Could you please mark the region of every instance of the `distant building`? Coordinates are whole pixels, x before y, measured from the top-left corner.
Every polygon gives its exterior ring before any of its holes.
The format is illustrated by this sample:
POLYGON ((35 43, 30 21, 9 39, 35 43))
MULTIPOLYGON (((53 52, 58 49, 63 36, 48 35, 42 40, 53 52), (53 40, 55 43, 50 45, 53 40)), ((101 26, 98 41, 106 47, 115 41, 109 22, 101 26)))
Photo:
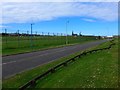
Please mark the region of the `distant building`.
POLYGON ((82 36, 81 32, 80 31, 79 36, 82 36))
POLYGON ((75 37, 79 35, 75 34, 74 34, 73 30, 72 32, 72 36, 76 36, 75 37))

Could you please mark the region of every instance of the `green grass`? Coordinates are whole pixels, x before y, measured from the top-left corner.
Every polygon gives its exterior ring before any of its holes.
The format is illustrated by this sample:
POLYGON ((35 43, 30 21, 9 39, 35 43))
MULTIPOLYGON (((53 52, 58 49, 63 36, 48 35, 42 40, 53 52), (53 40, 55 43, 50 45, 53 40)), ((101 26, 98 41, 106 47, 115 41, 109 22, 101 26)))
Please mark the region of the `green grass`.
MULTIPOLYGON (((112 49, 103 51, 102 52, 98 52, 93 54, 90 54, 85 57, 83 57, 79 59, 75 62, 60 70, 56 71, 56 73, 52 74, 47 77, 46 77, 43 79, 38 81, 37 84, 36 88, 118 88, 118 46, 116 45, 117 46, 113 46, 112 49)), ((103 47, 105 45, 103 44, 99 47, 103 47)), ((106 45, 109 43, 105 43, 106 45)))
POLYGON ((46 64, 39 66, 31 70, 30 70, 17 74, 16 75, 4 80, 3 81, 3 88, 17 88, 24 84, 30 80, 43 73, 49 69, 50 68, 56 65, 57 64, 58 64, 64 61, 73 57, 73 56, 77 56, 75 55, 80 53, 76 53, 74 54, 73 54, 68 57, 63 57, 56 61, 50 62, 46 64))
MULTIPOLYGON (((50 75, 47 76, 41 80, 38 81, 37 84, 36 88, 91 88, 97 87, 95 88, 113 88, 118 87, 117 83, 118 79, 118 50, 117 52, 118 46, 116 45, 112 47, 112 49, 87 55, 86 57, 83 57, 79 59, 73 63, 71 63, 66 67, 64 67, 58 70, 54 73, 50 75)), ((12 77, 5 80, 3 80, 3 88, 17 88, 22 85, 26 83, 28 81, 41 74, 57 64, 70 58, 77 55, 78 54, 82 52, 78 52, 76 53, 71 55, 67 57, 64 57, 56 61, 51 62, 35 68, 31 70, 18 74, 12 77)), ((94 48, 99 48, 108 46, 111 43, 107 42, 96 47, 94 48)), ((92 47, 91 49, 93 49, 92 47)))
MULTIPOLYGON (((14 36, 6 36, 8 37, 3 36, 2 39, 2 55, 7 55, 21 53, 34 51, 39 50, 51 48, 58 46, 62 46, 66 45, 66 37, 64 36, 38 36, 32 37, 32 41, 31 42, 31 37, 25 36, 20 37, 14 36)), ((69 46, 71 44, 82 43, 84 42, 96 40, 96 37, 86 37, 80 36, 82 37, 78 36, 79 37, 68 36, 68 42, 69 46)))
POLYGON ((103 55, 108 52, 101 52, 103 53, 98 53, 95 55, 88 55, 90 56, 83 58, 85 59, 79 59, 82 61, 76 62, 68 67, 61 70, 56 73, 51 75, 52 76, 47 77, 43 80, 39 81, 36 87, 39 88, 114 88, 118 86, 117 83, 118 78, 117 73, 117 67, 112 63, 118 63, 115 61, 109 61, 108 57, 113 58, 109 55, 104 56, 106 57, 100 57, 98 58, 99 55, 103 56, 103 55), (91 61, 86 61, 89 60, 91 61), (90 58, 92 59, 89 59, 90 58))

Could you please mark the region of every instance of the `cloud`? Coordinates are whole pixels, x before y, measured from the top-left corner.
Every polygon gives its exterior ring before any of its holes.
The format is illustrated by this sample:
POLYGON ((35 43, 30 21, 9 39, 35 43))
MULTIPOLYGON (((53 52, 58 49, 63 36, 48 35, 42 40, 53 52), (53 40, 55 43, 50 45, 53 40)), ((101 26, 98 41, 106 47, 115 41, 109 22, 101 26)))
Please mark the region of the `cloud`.
POLYGON ((46 21, 55 19, 61 17, 70 17, 74 16, 85 17, 89 17, 106 21, 113 21, 117 20, 118 13, 117 9, 118 7, 117 3, 99 3, 85 3, 71 2, 67 3, 63 2, 62 3, 48 2, 50 3, 42 2, 37 3, 31 2, 23 2, 19 3, 11 2, 6 2, 8 3, 3 3, 2 8, 3 11, 2 16, 3 23, 27 23, 32 21, 36 22, 41 21, 46 21))
POLYGON ((83 20, 89 22, 96 22, 96 20, 85 18, 81 20, 83 20))
POLYGON ((11 26, 1 25, 0 24, 0 28, 7 28, 11 26))
POLYGON ((1 0, 4 2, 119 2, 119 0, 92 0, 94 1, 88 0, 1 0))

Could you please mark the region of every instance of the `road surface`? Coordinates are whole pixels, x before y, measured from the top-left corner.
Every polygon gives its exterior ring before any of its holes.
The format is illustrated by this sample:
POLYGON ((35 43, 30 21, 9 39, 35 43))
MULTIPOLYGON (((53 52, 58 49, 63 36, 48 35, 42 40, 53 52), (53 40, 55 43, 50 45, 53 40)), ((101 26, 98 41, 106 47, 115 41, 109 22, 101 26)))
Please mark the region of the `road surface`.
POLYGON ((41 51, 34 52, 22 54, 8 56, 2 57, 2 78, 4 79, 14 75, 23 71, 31 69, 37 66, 39 66, 43 64, 48 63, 48 62, 56 60, 62 57, 67 56, 76 52, 84 50, 89 48, 100 44, 107 41, 108 40, 103 40, 99 41, 96 41, 83 44, 80 45, 80 44, 75 45, 71 46, 67 46, 59 48, 57 48, 41 51))

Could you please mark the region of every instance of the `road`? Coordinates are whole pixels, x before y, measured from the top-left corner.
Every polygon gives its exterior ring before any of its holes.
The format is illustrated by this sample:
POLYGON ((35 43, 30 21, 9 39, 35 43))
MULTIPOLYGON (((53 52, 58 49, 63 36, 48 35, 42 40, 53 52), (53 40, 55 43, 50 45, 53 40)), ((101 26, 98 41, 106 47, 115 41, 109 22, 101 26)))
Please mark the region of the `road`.
POLYGON ((59 48, 57 48, 41 51, 34 52, 22 54, 8 56, 2 57, 2 78, 4 79, 14 75, 21 72, 26 71, 24 70, 29 70, 36 67, 37 66, 39 66, 46 63, 56 60, 62 57, 67 56, 76 52, 84 50, 89 48, 100 44, 107 41, 108 40, 102 40, 100 41, 96 41, 83 44, 79 44, 71 46, 67 46, 59 48))

